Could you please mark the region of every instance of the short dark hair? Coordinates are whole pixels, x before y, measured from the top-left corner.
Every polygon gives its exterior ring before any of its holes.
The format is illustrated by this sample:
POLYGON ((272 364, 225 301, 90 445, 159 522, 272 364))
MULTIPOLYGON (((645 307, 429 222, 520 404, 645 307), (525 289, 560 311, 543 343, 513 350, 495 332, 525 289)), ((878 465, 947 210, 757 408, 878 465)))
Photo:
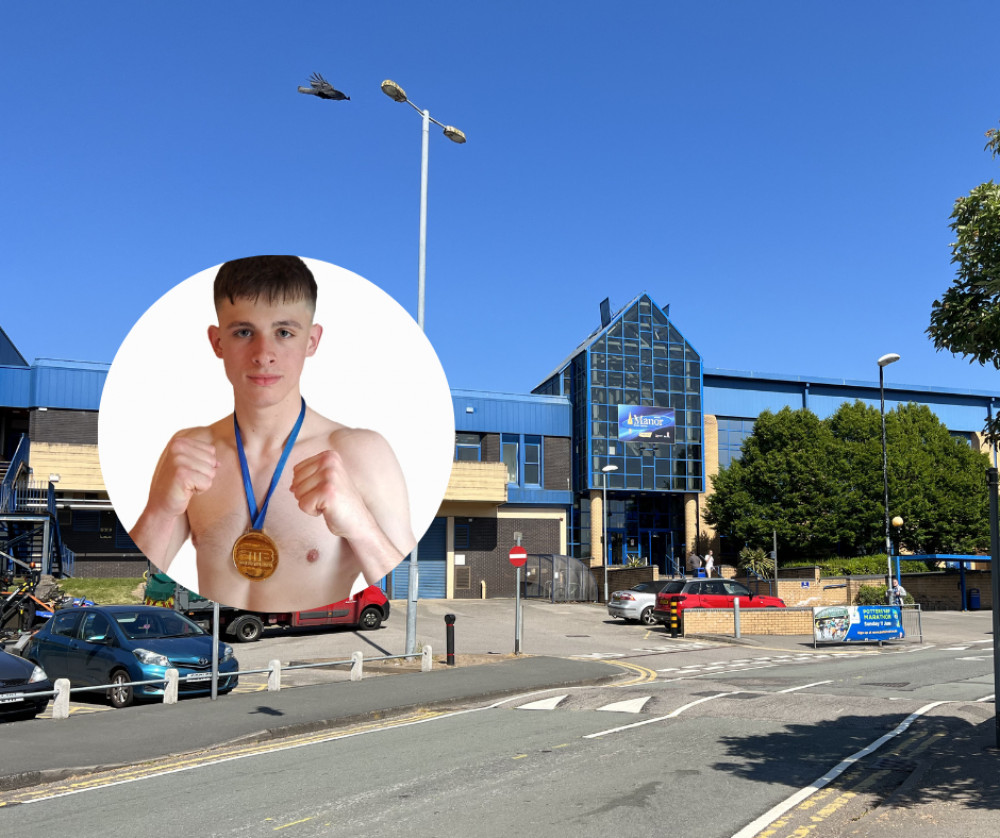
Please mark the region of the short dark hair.
POLYGON ((315 311, 317 288, 313 273, 298 256, 264 255, 231 260, 220 266, 214 282, 214 298, 216 307, 226 298, 233 304, 238 299, 247 299, 254 302, 262 298, 267 303, 304 301, 315 311))

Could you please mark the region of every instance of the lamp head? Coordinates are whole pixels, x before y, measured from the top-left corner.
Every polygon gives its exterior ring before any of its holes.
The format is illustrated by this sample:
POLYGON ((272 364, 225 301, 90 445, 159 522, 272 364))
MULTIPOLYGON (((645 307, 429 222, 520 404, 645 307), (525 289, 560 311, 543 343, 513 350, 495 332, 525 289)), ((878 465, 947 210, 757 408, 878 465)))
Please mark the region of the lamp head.
POLYGON ((900 360, 900 355, 893 353, 884 355, 878 359, 877 363, 879 367, 883 367, 900 360))
POLYGON ((391 80, 384 80, 381 84, 382 91, 396 102, 407 102, 407 97, 405 92, 398 84, 391 80))

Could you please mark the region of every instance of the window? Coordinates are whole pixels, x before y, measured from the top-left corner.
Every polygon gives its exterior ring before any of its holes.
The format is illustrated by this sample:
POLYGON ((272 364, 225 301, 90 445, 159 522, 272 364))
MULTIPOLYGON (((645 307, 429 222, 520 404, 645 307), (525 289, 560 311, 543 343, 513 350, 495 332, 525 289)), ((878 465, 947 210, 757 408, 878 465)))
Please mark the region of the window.
POLYGON ((454 525, 454 550, 461 550, 469 549, 471 538, 471 528, 468 522, 461 522, 456 521, 454 525))
POLYGON ((518 484, 519 480, 518 459, 518 451, 519 439, 518 435, 502 434, 502 461, 507 466, 508 484, 518 484))
POLYGON ((457 462, 468 461, 475 461, 477 462, 481 460, 481 446, 482 438, 480 433, 471 433, 461 432, 456 434, 456 446, 455 459, 457 462))
POLYGON ((741 454, 743 441, 752 434, 755 419, 718 417, 718 437, 719 463, 720 467, 728 467, 734 459, 739 459, 741 454))
POLYGON ((525 436, 524 447, 524 484, 532 486, 541 486, 541 436, 525 436))

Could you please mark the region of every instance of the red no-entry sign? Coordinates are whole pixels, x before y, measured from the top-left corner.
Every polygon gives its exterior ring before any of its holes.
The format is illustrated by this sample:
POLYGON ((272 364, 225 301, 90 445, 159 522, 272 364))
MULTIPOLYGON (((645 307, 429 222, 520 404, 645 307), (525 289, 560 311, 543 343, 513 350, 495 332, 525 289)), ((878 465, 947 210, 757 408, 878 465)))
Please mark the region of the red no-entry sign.
POLYGON ((509 557, 510 563, 515 567, 520 567, 525 565, 527 560, 527 552, 525 548, 519 546, 515 546, 510 550, 509 557))

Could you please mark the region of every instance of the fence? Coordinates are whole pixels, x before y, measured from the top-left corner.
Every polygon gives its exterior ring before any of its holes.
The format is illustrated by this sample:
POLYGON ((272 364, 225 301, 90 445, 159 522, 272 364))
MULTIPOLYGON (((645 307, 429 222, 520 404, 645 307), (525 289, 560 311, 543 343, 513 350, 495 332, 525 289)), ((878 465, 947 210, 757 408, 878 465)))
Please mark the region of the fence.
POLYGON ((432 670, 432 647, 424 646, 422 652, 410 654, 364 657, 362 652, 355 652, 350 659, 293 665, 282 667, 279 660, 271 660, 268 667, 263 669, 240 670, 224 673, 214 673, 208 677, 202 673, 193 673, 180 678, 177 668, 167 669, 163 678, 131 682, 119 682, 97 686, 71 687, 67 678, 56 679, 54 690, 25 693, 27 699, 44 696, 53 696, 53 719, 69 718, 69 702, 71 694, 86 692, 110 692, 139 686, 164 684, 162 704, 166 705, 178 703, 181 683, 196 683, 211 682, 213 698, 217 692, 219 682, 243 675, 268 674, 267 692, 280 691, 282 672, 301 669, 315 669, 351 665, 350 682, 362 680, 364 663, 415 658, 421 658, 421 672, 427 672, 432 670))

